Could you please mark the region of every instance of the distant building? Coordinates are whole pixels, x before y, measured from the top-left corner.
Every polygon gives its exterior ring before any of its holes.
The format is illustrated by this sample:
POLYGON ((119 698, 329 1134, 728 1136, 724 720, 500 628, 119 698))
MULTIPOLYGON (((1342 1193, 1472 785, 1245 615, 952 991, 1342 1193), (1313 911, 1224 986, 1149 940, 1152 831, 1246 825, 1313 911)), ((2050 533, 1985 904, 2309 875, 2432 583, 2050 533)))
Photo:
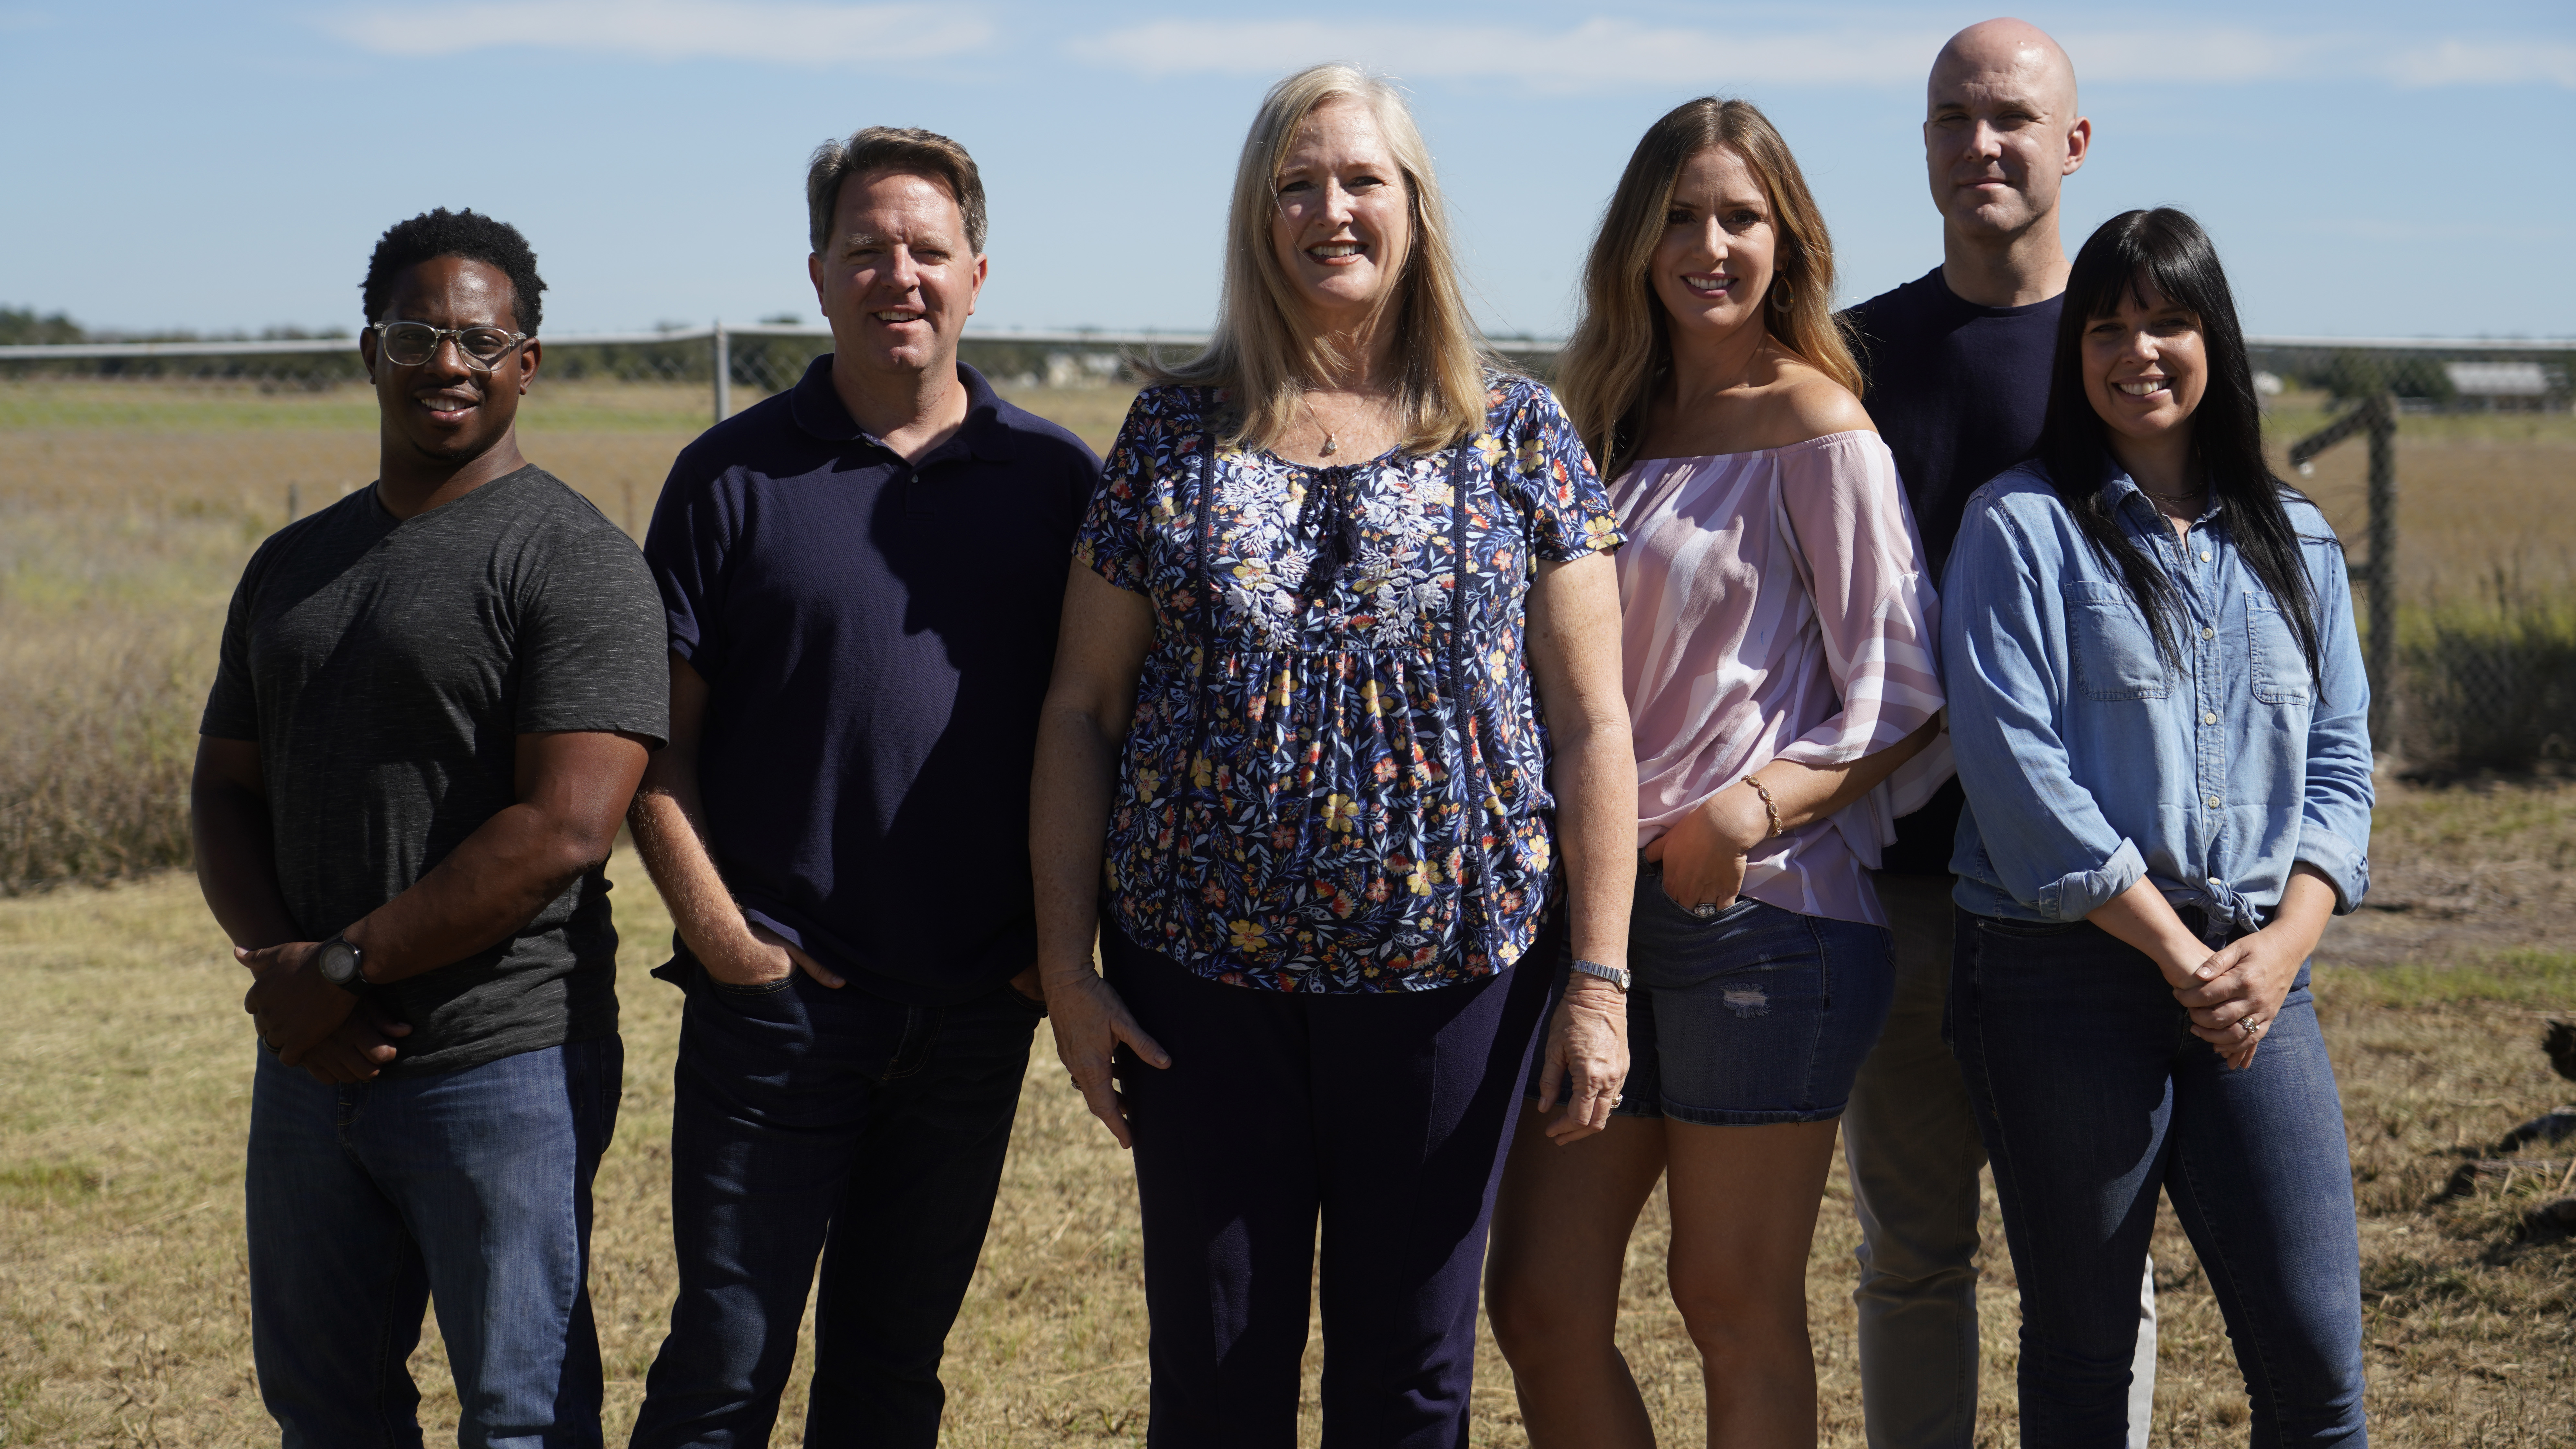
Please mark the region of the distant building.
POLYGON ((2554 396, 2564 393, 2565 378, 2537 361, 2452 361, 2441 364, 2456 396, 2456 406, 2463 410, 2504 411, 2539 411, 2550 407, 2554 396))

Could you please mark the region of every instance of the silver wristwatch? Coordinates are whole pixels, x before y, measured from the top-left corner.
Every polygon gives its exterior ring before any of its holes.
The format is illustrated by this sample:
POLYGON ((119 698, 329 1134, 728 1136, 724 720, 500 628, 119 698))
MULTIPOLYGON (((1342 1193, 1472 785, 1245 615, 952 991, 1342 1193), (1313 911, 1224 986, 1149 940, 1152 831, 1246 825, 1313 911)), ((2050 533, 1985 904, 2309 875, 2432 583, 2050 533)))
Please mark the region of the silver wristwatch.
POLYGON ((363 976, 363 952, 339 934, 317 946, 313 959, 316 972, 327 982, 362 999, 372 995, 378 984, 363 976))
POLYGON ((1576 973, 1592 976, 1608 981, 1625 994, 1631 987, 1631 973, 1629 969, 1578 958, 1572 962, 1571 970, 1576 973))

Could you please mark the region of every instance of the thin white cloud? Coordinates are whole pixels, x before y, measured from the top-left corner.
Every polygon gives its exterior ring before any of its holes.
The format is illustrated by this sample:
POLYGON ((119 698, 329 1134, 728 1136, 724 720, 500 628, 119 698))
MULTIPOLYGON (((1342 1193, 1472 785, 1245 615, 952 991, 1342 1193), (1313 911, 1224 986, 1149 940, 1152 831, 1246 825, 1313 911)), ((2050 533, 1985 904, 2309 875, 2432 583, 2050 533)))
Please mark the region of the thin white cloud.
POLYGON ((2502 44, 2448 40, 2399 55, 2390 73, 2402 83, 2413 85, 2545 83, 2576 90, 2576 45, 2547 42, 2502 44))
MULTIPOLYGON (((1209 74, 1274 75, 1293 65, 1325 59, 1350 59, 1413 79, 1497 80, 1544 91, 1597 92, 1628 86, 1917 86, 1948 32, 1855 24, 1794 32, 1650 26, 1618 19, 1593 19, 1561 31, 1509 25, 1348 24, 1317 21, 1168 20, 1127 27, 1071 43, 1074 55, 1099 65, 1148 75, 1209 74)), ((2290 78, 2370 78, 2412 86, 2538 82, 2576 89, 2576 47, 2556 43, 2382 42, 2346 36, 2281 35, 2240 26, 2062 34, 2083 80, 2224 84, 2290 78)))
POLYGON ((519 3, 474 2, 439 6, 351 8, 322 18, 323 28, 369 51, 398 56, 443 56, 497 48, 530 47, 665 60, 730 59, 809 67, 925 59, 973 50, 990 41, 995 27, 972 12, 951 5, 794 3, 790 0, 523 0, 519 3))
POLYGON ((1097 63, 1152 75, 1199 73, 1270 74, 1302 62, 1338 57, 1385 68, 1412 78, 1487 78, 1519 81, 1546 90, 1594 90, 1621 84, 1691 84, 1758 79, 1792 83, 1878 83, 1909 76, 1919 81, 1923 63, 1947 35, 1852 31, 1785 35, 1738 35, 1723 31, 1646 26, 1616 19, 1594 19, 1557 33, 1503 25, 1346 24, 1315 21, 1160 20, 1073 43, 1074 54, 1097 63))

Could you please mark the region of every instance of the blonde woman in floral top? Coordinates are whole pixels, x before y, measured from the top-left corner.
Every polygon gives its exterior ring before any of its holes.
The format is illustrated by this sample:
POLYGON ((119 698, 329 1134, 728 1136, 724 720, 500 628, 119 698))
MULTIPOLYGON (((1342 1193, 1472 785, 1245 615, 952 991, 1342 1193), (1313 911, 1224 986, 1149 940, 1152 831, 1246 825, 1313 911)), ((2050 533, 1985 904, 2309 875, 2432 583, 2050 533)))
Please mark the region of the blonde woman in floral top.
POLYGON ((1376 1445, 1450 1445, 1464 1438, 1485 1227, 1501 1156, 1530 1074, 1558 1141, 1601 1129, 1624 1077, 1624 953, 1634 857, 1634 766, 1619 683, 1614 519, 1580 441, 1544 386, 1487 368, 1465 317, 1426 149, 1395 92, 1347 66, 1293 75, 1269 93, 1246 144, 1235 190, 1223 321, 1208 352, 1137 398, 1078 540, 1033 795, 1041 963, 1059 1054, 1101 1121, 1136 1154, 1152 1325, 1152 1440, 1169 1446, 1294 1443, 1319 1220, 1327 1439, 1376 1445), (1544 1040, 1552 983, 1580 957, 1544 1040))

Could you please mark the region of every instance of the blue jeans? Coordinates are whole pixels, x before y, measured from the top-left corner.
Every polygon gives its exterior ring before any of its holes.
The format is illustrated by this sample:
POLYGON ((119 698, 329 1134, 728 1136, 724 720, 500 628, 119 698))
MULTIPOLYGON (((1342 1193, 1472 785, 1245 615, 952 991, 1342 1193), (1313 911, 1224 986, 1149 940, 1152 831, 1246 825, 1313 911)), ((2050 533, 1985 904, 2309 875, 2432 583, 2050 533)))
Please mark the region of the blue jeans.
MULTIPOLYGON (((1980 1176, 1987 1156, 1963 1077, 1944 1032, 1956 923, 1949 877, 1880 872, 1873 880, 1895 941, 1896 992, 1886 1026, 1853 1083, 1841 1135, 1862 1242, 1856 1251, 1861 1280, 1854 1293, 1868 1449, 1969 1449, 1975 1440, 1980 1346, 1976 1300, 1980 1176)), ((2151 1262, 2139 1276, 2137 1331, 2128 1404, 2127 1449, 2146 1449, 2152 1415, 2158 1338, 2151 1262)))
POLYGON ((688 991, 677 1065, 673 1136, 673 1218, 680 1290, 631 1441, 634 1447, 766 1445, 790 1371, 809 1287, 816 1287, 816 1345, 805 1442, 822 1445, 933 1445, 945 1397, 937 1371, 989 1223, 1040 1005, 1006 983, 951 1008, 906 1005, 869 994, 858 984, 826 989, 800 971, 767 986, 728 987, 684 955, 654 973, 688 991))
POLYGON ((611 1036, 518 1054, 456 1072, 383 1076, 368 1084, 327 1086, 260 1049, 254 1080, 246 1182, 253 1349, 262 1395, 289 1449, 422 1445, 417 1390, 406 1366, 433 1298, 460 1400, 459 1444, 469 1449, 600 1445, 601 1368, 586 1281, 593 1173, 613 1131, 622 1081, 622 1043, 611 1036))
POLYGON ((1722 1126, 1829 1121, 1842 1114, 1860 1065, 1880 1033, 1894 991, 1890 933, 1879 926, 1798 913, 1744 895, 1714 917, 1698 918, 1667 895, 1660 865, 1640 864, 1631 916, 1628 960, 1634 976, 1627 1007, 1631 1068, 1617 1114, 1722 1126))
MULTIPOLYGON (((2218 1298, 2252 1403, 2254 1446, 2365 1446, 2356 1212, 2342 1114, 2303 966, 2250 1068, 2235 1072, 2188 1030, 2187 1017, 2152 961, 2089 923, 2051 925, 1998 920, 1960 912, 1950 996, 1952 1039, 1990 1156, 2022 1299, 2020 1413, 2023 1443, 2033 1449, 2117 1449, 2124 1441, 2131 1354, 2138 1328, 2134 1277, 2154 1226, 2156 1192, 2167 1193, 2218 1298)), ((2224 929, 2202 932, 2213 946, 2229 939, 2224 929)))

